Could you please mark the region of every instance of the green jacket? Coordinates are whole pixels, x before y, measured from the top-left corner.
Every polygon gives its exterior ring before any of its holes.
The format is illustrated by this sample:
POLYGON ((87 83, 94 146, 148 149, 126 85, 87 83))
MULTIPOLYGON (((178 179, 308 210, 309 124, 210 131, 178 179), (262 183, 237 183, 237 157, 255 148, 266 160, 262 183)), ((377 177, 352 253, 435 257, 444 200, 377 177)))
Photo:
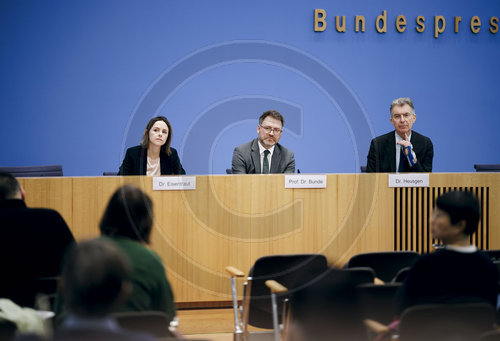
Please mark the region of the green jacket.
POLYGON ((156 253, 137 241, 126 237, 116 236, 104 236, 100 238, 105 238, 112 241, 123 251, 130 261, 132 268, 131 280, 133 287, 131 294, 127 302, 120 310, 123 311, 144 311, 149 310, 165 312, 172 320, 175 316, 176 312, 173 292, 167 278, 164 266, 160 258, 156 253))

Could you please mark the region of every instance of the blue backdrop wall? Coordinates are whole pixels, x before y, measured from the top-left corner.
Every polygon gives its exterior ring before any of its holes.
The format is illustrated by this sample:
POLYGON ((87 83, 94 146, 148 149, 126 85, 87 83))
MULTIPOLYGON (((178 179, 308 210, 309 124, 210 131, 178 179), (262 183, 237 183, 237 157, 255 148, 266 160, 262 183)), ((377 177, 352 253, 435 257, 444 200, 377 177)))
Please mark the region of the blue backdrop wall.
POLYGON ((500 157, 497 129, 500 124, 499 100, 500 92, 500 33, 495 33, 495 18, 500 17, 500 2, 491 0, 467 1, 403 1, 397 0, 307 1, 303 0, 249 1, 202 0, 105 0, 1 0, 0 5, 0 166, 62 164, 66 176, 100 175, 104 171, 117 171, 127 147, 138 144, 147 121, 155 115, 167 115, 173 126, 173 147, 177 149, 187 174, 222 174, 230 166, 233 148, 255 137, 258 116, 267 109, 278 109, 287 119, 281 143, 295 152, 297 168, 303 172, 356 173, 365 162, 371 138, 390 131, 389 104, 395 97, 410 96, 415 102, 417 119, 413 129, 431 137, 435 146, 434 172, 470 172, 474 163, 499 163, 500 157), (326 29, 320 33, 314 30, 314 9, 324 9, 326 29), (407 23, 404 33, 397 32, 396 17, 405 15, 407 23), (355 32, 355 16, 364 16, 365 32, 355 32), (345 16, 345 32, 337 32, 335 16, 345 16), (482 22, 478 33, 473 32, 469 24, 474 15, 482 22), (376 28, 377 18, 385 10, 387 16, 378 22, 380 28, 386 25, 386 32, 380 34, 376 28), (418 16, 425 17, 425 30, 419 34, 416 21, 418 16), (435 27, 443 28, 439 15, 447 22, 444 31, 435 38, 435 27), (462 19, 455 34, 455 16, 462 19))

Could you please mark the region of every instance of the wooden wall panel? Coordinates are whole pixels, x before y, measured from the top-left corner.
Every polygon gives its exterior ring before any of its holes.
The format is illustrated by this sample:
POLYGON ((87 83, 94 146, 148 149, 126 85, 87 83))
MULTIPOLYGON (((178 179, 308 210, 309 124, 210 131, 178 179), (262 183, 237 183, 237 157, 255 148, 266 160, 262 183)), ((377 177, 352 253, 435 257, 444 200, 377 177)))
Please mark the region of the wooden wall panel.
POLYGON ((223 269, 228 265, 233 265, 247 272, 258 257, 271 254, 314 252, 324 253, 331 264, 342 266, 352 255, 362 252, 410 249, 426 252, 432 249, 428 226, 434 198, 448 187, 469 187, 490 204, 482 206, 486 224, 482 227, 475 243, 484 248, 500 249, 500 232, 498 203, 500 199, 500 174, 430 174, 430 188, 389 189, 387 174, 327 174, 327 189, 284 189, 284 175, 243 175, 197 176, 197 189, 192 191, 152 191, 152 177, 98 177, 26 178, 20 180, 26 190, 28 205, 53 208, 62 213, 78 240, 99 236, 98 225, 110 196, 121 184, 130 183, 146 191, 153 200, 155 218, 151 246, 162 258, 173 286, 177 302, 212 302, 229 300, 229 280, 223 269))

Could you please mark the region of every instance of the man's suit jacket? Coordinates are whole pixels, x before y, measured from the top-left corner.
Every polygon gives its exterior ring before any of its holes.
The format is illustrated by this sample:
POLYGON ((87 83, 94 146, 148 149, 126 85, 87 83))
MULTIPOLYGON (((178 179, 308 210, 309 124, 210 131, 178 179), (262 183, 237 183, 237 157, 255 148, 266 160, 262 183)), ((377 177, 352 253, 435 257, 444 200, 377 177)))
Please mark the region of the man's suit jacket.
MULTIPOLYGON (((234 149, 232 160, 232 174, 261 174, 260 154, 259 151, 258 139, 255 139, 239 146, 234 149)), ((294 153, 279 144, 276 144, 274 150, 271 161, 271 166, 270 173, 295 173, 295 164, 294 153)))
POLYGON ((59 213, 51 209, 37 208, 28 208, 22 199, 11 199, 0 203, 0 268, 2 279, 0 283, 0 297, 9 298, 18 305, 33 307, 36 290, 36 278, 59 276, 63 259, 67 249, 75 242, 72 233, 64 220, 59 213))
MULTIPOLYGON (((396 149, 395 132, 393 131, 375 138, 371 142, 370 148, 367 159, 367 172, 396 172, 396 149)), ((433 144, 429 138, 412 130, 410 142, 412 143, 417 159, 417 163, 411 168, 410 172, 432 172, 433 152, 433 144)))
MULTIPOLYGON (((125 157, 119 170, 118 175, 146 175, 147 167, 147 149, 142 148, 141 145, 133 147, 127 149, 125 157)), ((160 161, 161 175, 181 175, 186 174, 185 170, 183 169, 177 152, 174 148, 170 148, 171 152, 170 156, 160 152, 160 161)))

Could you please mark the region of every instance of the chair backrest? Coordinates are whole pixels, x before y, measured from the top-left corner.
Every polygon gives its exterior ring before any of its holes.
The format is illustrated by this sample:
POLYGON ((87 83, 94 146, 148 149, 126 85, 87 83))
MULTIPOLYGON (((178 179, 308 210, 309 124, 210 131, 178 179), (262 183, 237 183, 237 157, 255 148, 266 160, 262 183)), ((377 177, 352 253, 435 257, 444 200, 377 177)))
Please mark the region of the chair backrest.
POLYGON ((411 268, 409 267, 405 267, 398 271, 398 272, 392 280, 391 282, 394 283, 403 283, 407 275, 411 268))
POLYGON ((347 268, 358 267, 369 267, 373 269, 376 277, 380 278, 383 282, 390 282, 400 270, 406 267, 411 267, 420 255, 416 252, 412 251, 388 251, 384 252, 377 252, 361 253, 353 256, 348 262, 345 267, 347 268))
POLYGON ((9 167, 0 167, 0 171, 3 172, 9 173, 15 177, 44 177, 63 176, 62 165, 43 165, 41 166, 31 166, 9 167))
POLYGON ((500 260, 496 260, 492 262, 496 265, 496 266, 499 272, 500 275, 500 260))
POLYGON ((355 284, 357 287, 357 285, 366 284, 372 284, 374 283, 375 273, 373 269, 369 267, 354 267, 352 268, 347 268, 343 270, 343 271, 347 272, 352 280, 355 284))
POLYGON ((361 313, 363 318, 375 320, 384 324, 388 324, 392 322, 397 314, 396 294, 401 286, 401 283, 388 283, 383 285, 375 284, 362 284, 357 287, 358 302, 360 306, 361 313))
POLYGON ((121 312, 113 314, 120 326, 125 329, 134 331, 145 332, 157 338, 162 338, 173 337, 173 334, 169 331, 170 319, 165 313, 158 311, 131 311, 129 312, 121 312))
POLYGON ((289 297, 296 291, 315 281, 328 268, 326 257, 320 254, 293 254, 291 255, 276 255, 261 257, 254 264, 249 273, 249 278, 251 278, 250 293, 249 324, 256 327, 263 328, 272 329, 272 314, 269 290, 265 285, 265 281, 273 279, 288 288, 288 293, 278 295, 278 317, 281 321, 282 307, 281 303, 283 299, 289 297))
POLYGON ((488 254, 493 261, 500 261, 500 250, 483 250, 481 251, 487 254, 488 254))
POLYGON ((493 330, 494 324, 494 309, 492 305, 485 303, 468 303, 466 304, 443 304, 433 305, 431 304, 414 306, 407 309, 402 313, 399 326, 400 338, 401 341, 419 341, 423 340, 430 341, 456 341, 475 340, 483 333, 493 330))
POLYGON ((474 164, 474 169, 475 167, 476 172, 500 172, 500 164, 474 164))
POLYGON ((367 337, 357 299, 357 283, 371 280, 373 284, 374 275, 372 270, 367 268, 360 268, 352 270, 329 268, 323 275, 301 290, 296 291, 290 300, 292 324, 303 336, 304 340, 327 341, 347 340, 352 341, 366 341, 367 337))
POLYGON ((58 286, 60 281, 60 277, 41 277, 35 279, 33 283, 34 287, 34 291, 36 294, 35 299, 35 303, 34 307, 38 310, 54 311, 55 305, 55 301, 58 289, 58 286))

